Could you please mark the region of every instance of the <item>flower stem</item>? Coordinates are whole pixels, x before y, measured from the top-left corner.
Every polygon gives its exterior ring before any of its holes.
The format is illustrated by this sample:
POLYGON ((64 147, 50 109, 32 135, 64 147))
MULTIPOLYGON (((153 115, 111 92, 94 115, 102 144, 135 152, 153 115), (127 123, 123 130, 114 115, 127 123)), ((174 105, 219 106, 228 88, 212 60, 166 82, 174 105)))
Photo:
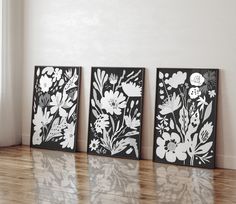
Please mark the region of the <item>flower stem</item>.
POLYGON ((193 166, 194 164, 194 156, 192 156, 190 160, 190 165, 193 166))
POLYGON ((54 115, 52 120, 51 121, 51 122, 48 129, 47 136, 45 134, 45 140, 46 142, 46 137, 47 137, 51 129, 53 123, 55 119, 58 112, 59 112, 59 108, 54 115))
MULTIPOLYGON (((170 103, 170 97, 167 90, 164 80, 162 78, 162 82, 166 93, 169 101, 170 103)), ((172 113, 173 117, 176 127, 180 130, 180 127, 179 129, 174 113, 172 109, 172 113)), ((178 131, 180 134, 182 142, 184 142, 184 138, 181 131, 178 131)))

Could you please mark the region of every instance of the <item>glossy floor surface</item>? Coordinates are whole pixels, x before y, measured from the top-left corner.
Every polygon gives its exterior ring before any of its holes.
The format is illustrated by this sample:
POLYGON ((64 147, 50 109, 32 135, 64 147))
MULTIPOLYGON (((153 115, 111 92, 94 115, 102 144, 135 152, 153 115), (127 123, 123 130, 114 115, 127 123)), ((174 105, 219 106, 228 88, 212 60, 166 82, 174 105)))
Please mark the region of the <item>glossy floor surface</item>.
POLYGON ((209 170, 160 164, 153 163, 150 161, 137 161, 121 159, 117 159, 88 155, 84 153, 68 153, 36 149, 31 149, 25 146, 19 146, 8 148, 0 148, 0 203, 71 203, 91 203, 112 204, 125 203, 129 204, 136 203, 200 203, 236 203, 236 171, 219 169, 215 170, 209 170))

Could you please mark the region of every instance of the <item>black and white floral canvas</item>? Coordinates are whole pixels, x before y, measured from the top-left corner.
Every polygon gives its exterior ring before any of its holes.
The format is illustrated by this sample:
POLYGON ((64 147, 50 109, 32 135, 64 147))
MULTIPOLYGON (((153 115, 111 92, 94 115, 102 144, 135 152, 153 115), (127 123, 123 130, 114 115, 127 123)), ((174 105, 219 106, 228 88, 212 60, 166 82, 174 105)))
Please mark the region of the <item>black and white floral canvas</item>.
POLYGON ((91 154, 136 159, 140 159, 141 128, 142 120, 143 95, 144 75, 144 68, 109 68, 96 67, 92 68, 91 79, 90 108, 89 119, 88 152, 91 154))
POLYGON ((154 148, 153 159, 158 162, 178 164, 182 165, 209 168, 214 168, 215 164, 215 150, 216 128, 217 97, 218 77, 218 69, 166 69, 157 69, 156 109, 155 117, 154 142, 154 148))
POLYGON ((76 151, 77 131, 77 124, 80 80, 80 67, 58 67, 36 66, 35 68, 33 101, 31 135, 31 147, 43 148, 57 150, 69 151, 73 152, 76 151))

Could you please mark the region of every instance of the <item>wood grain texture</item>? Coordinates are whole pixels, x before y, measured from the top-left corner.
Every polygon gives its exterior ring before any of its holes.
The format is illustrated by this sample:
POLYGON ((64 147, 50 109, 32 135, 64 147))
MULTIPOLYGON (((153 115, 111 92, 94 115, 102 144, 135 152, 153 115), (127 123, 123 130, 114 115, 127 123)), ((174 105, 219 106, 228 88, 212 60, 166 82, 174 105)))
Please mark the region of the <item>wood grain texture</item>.
POLYGON ((31 149, 26 146, 17 146, 8 148, 0 148, 0 203, 115 203, 215 203, 236 203, 236 171, 219 169, 211 170, 154 163, 150 161, 144 160, 138 161, 95 156, 84 153, 68 153, 37 149, 31 149))

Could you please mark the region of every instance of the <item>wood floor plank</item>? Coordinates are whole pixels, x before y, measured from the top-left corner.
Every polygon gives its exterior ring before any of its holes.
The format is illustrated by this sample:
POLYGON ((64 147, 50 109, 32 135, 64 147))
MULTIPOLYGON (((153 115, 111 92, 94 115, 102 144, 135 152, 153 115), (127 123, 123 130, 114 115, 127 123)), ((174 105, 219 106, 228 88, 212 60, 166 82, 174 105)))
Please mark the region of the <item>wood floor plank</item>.
POLYGON ((136 203, 219 203, 236 203, 236 170, 231 170, 219 169, 211 170, 170 165, 154 163, 146 160, 137 161, 88 155, 85 153, 69 153, 38 149, 31 149, 27 146, 16 146, 7 148, 0 148, 0 203, 87 203, 125 203, 129 204, 136 203))

